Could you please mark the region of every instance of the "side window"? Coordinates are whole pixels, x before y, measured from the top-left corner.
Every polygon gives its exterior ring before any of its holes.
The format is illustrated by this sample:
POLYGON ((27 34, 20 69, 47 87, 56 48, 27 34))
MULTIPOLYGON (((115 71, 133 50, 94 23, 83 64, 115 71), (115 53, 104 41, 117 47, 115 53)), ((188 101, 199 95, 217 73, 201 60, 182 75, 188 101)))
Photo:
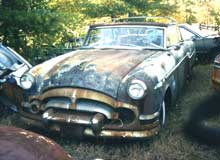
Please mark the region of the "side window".
POLYGON ((172 46, 180 42, 181 40, 181 36, 179 32, 178 31, 180 30, 178 30, 176 25, 171 25, 173 26, 168 26, 167 31, 167 44, 168 46, 172 46))
POLYGON ((197 36, 184 28, 180 27, 180 31, 182 36, 184 40, 188 40, 194 38, 192 37, 196 37, 197 36))

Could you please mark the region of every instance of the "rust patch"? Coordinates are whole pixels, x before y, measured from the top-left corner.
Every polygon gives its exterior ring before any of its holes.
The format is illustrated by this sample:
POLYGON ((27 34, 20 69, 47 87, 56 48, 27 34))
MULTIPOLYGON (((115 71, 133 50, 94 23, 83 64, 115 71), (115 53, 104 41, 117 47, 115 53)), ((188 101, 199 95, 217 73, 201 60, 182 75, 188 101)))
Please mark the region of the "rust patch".
POLYGON ((2 91, 11 101, 12 99, 14 103, 18 105, 22 105, 21 104, 23 100, 23 90, 19 87, 15 85, 9 84, 4 84, 2 87, 2 91))
MULTIPOLYGON (((150 55, 154 53, 153 51, 149 52, 144 51, 132 50, 91 50, 87 51, 85 50, 81 50, 76 52, 76 53, 64 58, 55 64, 50 64, 54 66, 53 67, 49 72, 44 75, 45 80, 55 74, 59 74, 59 72, 63 70, 62 69, 66 70, 70 70, 71 68, 75 66, 79 66, 79 68, 82 63, 83 65, 83 70, 91 67, 95 67, 96 72, 105 72, 112 73, 117 76, 119 77, 123 77, 133 68, 140 63, 146 58, 150 55)), ((39 66, 31 72, 35 75, 37 74, 35 73, 42 74, 38 71, 42 71, 42 67, 41 69, 40 66, 39 66)))
POLYGON ((18 128, 5 126, 1 126, 0 129, 0 159, 3 160, 14 160, 12 159, 21 160, 71 160, 71 157, 57 144, 53 141, 45 137, 35 133, 31 132, 18 128))
POLYGON ((57 65, 55 64, 62 62, 60 61, 65 61, 66 58, 75 53, 73 52, 69 52, 71 53, 68 53, 64 55, 62 55, 47 61, 32 68, 30 71, 34 77, 35 76, 43 75, 45 74, 55 66, 53 65, 57 65))
POLYGON ((86 129, 84 132, 85 135, 90 136, 106 137, 110 137, 127 138, 148 138, 158 134, 160 127, 158 126, 154 128, 149 130, 137 131, 121 131, 109 130, 105 130, 101 131, 99 135, 94 135, 93 131, 89 129, 86 129))
POLYGON ((212 81, 220 85, 220 68, 218 68, 214 67, 212 73, 212 81))
POLYGON ((116 98, 119 87, 122 79, 133 69, 147 58, 158 52, 157 51, 131 50, 97 49, 91 50, 79 50, 67 55, 62 55, 65 57, 60 57, 59 62, 57 59, 48 61, 34 68, 29 72, 35 75, 36 84, 33 90, 32 95, 43 91, 52 88, 59 87, 63 87, 70 86, 80 88, 86 88, 102 92, 112 97, 116 98), (38 72, 39 67, 43 69, 42 73, 39 73, 38 72), (34 74, 38 73, 37 75, 34 74))

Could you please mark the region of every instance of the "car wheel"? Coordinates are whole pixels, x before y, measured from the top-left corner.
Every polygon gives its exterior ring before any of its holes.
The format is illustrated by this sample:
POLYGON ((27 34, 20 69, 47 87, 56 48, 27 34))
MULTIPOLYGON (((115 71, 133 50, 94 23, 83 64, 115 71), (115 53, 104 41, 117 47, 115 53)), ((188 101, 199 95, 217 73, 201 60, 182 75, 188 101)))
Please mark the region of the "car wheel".
POLYGON ((165 107, 166 109, 166 104, 164 100, 162 103, 162 105, 160 111, 160 115, 159 122, 162 128, 165 124, 166 122, 166 111, 165 107))

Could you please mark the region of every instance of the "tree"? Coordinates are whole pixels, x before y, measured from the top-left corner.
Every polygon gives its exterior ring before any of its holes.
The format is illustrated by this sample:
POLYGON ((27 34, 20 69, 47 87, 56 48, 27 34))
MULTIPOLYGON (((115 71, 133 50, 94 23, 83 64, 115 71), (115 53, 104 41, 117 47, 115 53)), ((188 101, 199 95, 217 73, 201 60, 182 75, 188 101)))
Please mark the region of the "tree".
POLYGON ((12 47, 27 58, 32 58, 35 54, 35 57, 38 53, 42 53, 41 49, 44 46, 50 46, 59 42, 60 30, 62 30, 62 26, 60 24, 60 16, 53 12, 53 9, 49 8, 45 0, 2 0, 0 8, 0 13, 1 15, 0 20, 1 24, 0 33, 3 43, 12 47))

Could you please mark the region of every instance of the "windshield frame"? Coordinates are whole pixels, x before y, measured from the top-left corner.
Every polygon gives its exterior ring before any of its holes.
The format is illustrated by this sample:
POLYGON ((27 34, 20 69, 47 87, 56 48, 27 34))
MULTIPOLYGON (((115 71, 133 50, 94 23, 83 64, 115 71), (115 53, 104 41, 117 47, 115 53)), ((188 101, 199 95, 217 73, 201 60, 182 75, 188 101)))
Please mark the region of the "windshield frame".
POLYGON ((144 25, 131 25, 127 24, 125 25, 122 24, 118 25, 112 25, 98 26, 90 28, 87 33, 86 37, 83 44, 82 48, 91 49, 89 48, 96 49, 114 49, 133 49, 144 50, 148 49, 157 50, 162 50, 166 49, 166 27, 162 26, 144 25), (96 46, 90 46, 88 45, 89 41, 90 34, 93 30, 102 29, 107 29, 109 28, 141 28, 158 29, 162 30, 163 32, 163 37, 162 43, 163 41, 163 46, 156 46, 152 47, 140 46, 122 46, 118 45, 106 46, 101 47, 103 46, 94 47, 96 46))

